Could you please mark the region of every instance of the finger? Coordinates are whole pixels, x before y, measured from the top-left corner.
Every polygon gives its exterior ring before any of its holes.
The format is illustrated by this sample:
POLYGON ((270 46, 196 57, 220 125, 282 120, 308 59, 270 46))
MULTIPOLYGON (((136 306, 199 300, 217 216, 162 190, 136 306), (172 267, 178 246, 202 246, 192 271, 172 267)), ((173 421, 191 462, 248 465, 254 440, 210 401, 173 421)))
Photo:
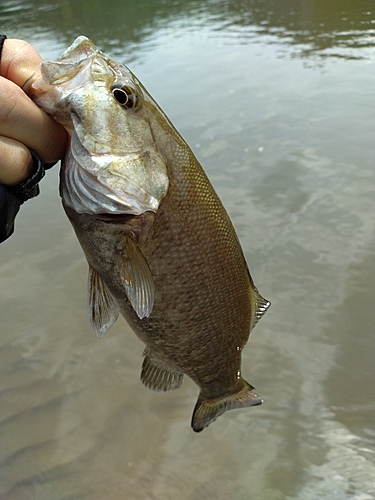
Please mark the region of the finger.
POLYGON ((23 40, 13 39, 6 39, 4 43, 1 60, 0 75, 14 82, 20 87, 22 87, 28 78, 37 70, 42 59, 38 52, 29 44, 23 40))
POLYGON ((64 128, 51 118, 33 103, 29 97, 14 83, 4 78, 0 78, 0 135, 8 137, 24 144, 35 151, 42 161, 47 163, 56 161, 62 158, 65 150, 67 139, 67 134, 64 128))
POLYGON ((26 179, 31 175, 33 167, 33 163, 31 155, 26 146, 10 138, 0 136, 0 184, 13 185, 18 184, 26 179))
POLYGON ((23 40, 11 39, 6 39, 4 43, 0 65, 0 135, 4 135, 23 143, 36 152, 43 162, 47 163, 54 162, 62 158, 66 147, 67 135, 65 129, 42 111, 32 102, 20 88, 37 71, 42 58, 32 46, 23 40))

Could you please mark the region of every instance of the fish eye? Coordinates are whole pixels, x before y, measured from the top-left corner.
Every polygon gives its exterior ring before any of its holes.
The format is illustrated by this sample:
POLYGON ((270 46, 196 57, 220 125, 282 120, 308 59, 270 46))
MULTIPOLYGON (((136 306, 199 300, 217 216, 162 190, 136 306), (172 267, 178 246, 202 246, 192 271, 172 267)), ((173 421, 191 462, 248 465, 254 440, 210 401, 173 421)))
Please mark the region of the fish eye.
POLYGON ((140 101, 135 90, 129 86, 120 84, 116 84, 111 87, 111 92, 113 96, 120 105, 127 109, 134 109, 138 107, 140 101))

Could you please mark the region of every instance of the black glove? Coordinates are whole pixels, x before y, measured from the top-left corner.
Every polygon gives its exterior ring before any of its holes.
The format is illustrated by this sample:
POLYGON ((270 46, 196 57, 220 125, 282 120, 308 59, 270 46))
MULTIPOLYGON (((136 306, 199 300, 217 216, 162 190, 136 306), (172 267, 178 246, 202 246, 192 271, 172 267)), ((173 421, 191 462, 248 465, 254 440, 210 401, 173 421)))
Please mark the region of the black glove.
POLYGON ((0 185, 0 243, 7 239, 14 232, 14 221, 17 214, 22 203, 31 198, 36 197, 39 193, 39 181, 45 176, 45 169, 51 168, 56 163, 43 164, 41 160, 36 154, 35 152, 29 149, 33 159, 33 174, 26 180, 17 185, 12 186, 0 185))

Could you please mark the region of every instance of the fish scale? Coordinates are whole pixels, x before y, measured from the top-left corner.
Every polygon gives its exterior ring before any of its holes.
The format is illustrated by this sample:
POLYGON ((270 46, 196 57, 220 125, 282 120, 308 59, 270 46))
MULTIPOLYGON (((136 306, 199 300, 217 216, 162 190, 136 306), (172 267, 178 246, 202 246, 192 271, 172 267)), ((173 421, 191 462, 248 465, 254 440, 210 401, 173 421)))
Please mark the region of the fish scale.
POLYGON ((252 281, 240 244, 228 215, 199 163, 188 146, 163 112, 130 70, 102 53, 86 37, 79 37, 58 61, 41 63, 41 77, 34 82, 32 97, 39 106, 64 125, 72 135, 71 143, 61 170, 60 190, 64 208, 73 226, 89 264, 89 314, 91 323, 99 338, 106 333, 121 313, 145 346, 141 380, 148 388, 162 392, 179 388, 186 374, 198 385, 200 392, 192 417, 192 428, 199 432, 227 410, 261 404, 262 400, 241 376, 241 352, 247 341, 251 330, 270 305, 258 292, 252 281), (98 159, 95 151, 107 151, 109 144, 116 144, 115 150, 98 159), (85 74, 79 78, 79 71, 84 67, 85 74), (114 130, 122 131, 114 137, 114 130), (74 81, 80 83, 75 90, 74 81))

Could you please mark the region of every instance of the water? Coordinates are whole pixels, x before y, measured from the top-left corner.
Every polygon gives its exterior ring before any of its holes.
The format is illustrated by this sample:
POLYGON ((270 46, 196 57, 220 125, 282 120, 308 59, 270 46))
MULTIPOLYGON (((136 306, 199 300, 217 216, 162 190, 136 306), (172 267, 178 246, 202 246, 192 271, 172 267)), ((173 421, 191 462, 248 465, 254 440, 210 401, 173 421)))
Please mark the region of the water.
POLYGON ((374 130, 374 6, 371 0, 322 2, 290 0, 136 2, 72 0, 3 0, 0 6, 1 32, 30 41, 45 58, 54 58, 80 34, 86 34, 104 50, 129 65, 153 95, 194 150, 231 215, 257 286, 273 305, 252 334, 244 353, 243 372, 266 401, 261 407, 229 412, 198 435, 188 427, 198 388, 188 379, 178 392, 155 394, 138 382, 143 346, 121 319, 100 342, 91 331, 86 312, 86 262, 59 204, 57 167, 43 179, 41 196, 22 207, 13 237, 0 246, 0 500, 216 499, 309 500, 370 500, 375 498, 374 359, 374 130))

